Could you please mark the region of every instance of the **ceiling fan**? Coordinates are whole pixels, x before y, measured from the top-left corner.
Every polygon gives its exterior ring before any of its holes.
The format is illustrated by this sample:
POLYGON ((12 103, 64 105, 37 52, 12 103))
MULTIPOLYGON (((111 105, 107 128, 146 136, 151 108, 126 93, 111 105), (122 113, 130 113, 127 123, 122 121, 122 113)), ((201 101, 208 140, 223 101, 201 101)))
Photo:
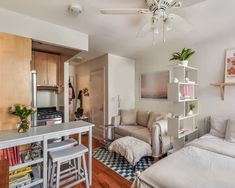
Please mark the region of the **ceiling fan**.
POLYGON ((147 9, 137 8, 112 9, 102 9, 99 11, 103 14, 118 15, 143 14, 150 14, 152 15, 150 21, 147 22, 138 33, 136 37, 143 37, 150 33, 152 33, 153 37, 153 43, 155 46, 156 42, 156 38, 160 31, 161 29, 163 33, 163 42, 165 42, 165 33, 173 29, 175 25, 180 25, 180 26, 183 30, 188 31, 190 30, 192 26, 185 19, 178 15, 170 12, 174 9, 177 9, 183 7, 187 7, 207 0, 145 0, 146 4, 148 8, 147 9))

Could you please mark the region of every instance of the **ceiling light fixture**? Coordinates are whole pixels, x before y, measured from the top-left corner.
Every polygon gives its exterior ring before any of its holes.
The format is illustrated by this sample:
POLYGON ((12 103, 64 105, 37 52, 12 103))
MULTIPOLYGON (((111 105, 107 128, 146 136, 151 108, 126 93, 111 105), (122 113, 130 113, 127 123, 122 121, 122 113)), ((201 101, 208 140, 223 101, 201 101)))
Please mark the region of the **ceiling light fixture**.
POLYGON ((165 40, 166 32, 171 30, 174 29, 174 26, 179 25, 180 30, 182 30, 186 32, 190 31, 192 29, 192 25, 188 23, 185 19, 178 15, 170 12, 172 11, 170 10, 180 8, 185 6, 184 3, 189 2, 185 5, 188 6, 202 2, 207 0, 190 0, 190 2, 186 1, 187 0, 145 0, 146 3, 148 7, 147 9, 136 8, 118 9, 104 9, 100 10, 102 14, 120 15, 129 14, 148 14, 152 15, 150 21, 147 22, 138 33, 136 37, 143 37, 150 33, 152 33, 153 37, 153 45, 155 45, 157 36, 159 33, 159 31, 162 31, 163 37, 163 42, 167 41, 165 40))
POLYGON ((70 5, 68 8, 69 12, 72 14, 77 15, 82 13, 83 9, 80 5, 70 5))

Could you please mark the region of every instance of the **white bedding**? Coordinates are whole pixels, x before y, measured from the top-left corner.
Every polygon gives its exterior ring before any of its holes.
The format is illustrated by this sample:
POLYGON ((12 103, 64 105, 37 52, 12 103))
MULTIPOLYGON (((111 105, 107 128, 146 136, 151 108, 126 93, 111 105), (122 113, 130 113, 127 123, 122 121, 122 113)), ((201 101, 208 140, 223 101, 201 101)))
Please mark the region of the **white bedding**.
POLYGON ((191 142, 186 146, 194 146, 203 149, 207 150, 220 154, 228 156, 235 158, 235 144, 230 142, 228 142, 222 138, 217 137, 209 134, 207 134, 202 137, 191 142))
POLYGON ((201 138, 196 140, 189 144, 184 148, 178 151, 164 159, 156 163, 143 172, 141 174, 131 187, 136 188, 152 188, 150 187, 159 188, 235 188, 235 159, 233 158, 235 155, 235 144, 230 145, 230 143, 224 141, 223 139, 209 135, 205 135, 205 136, 201 138))

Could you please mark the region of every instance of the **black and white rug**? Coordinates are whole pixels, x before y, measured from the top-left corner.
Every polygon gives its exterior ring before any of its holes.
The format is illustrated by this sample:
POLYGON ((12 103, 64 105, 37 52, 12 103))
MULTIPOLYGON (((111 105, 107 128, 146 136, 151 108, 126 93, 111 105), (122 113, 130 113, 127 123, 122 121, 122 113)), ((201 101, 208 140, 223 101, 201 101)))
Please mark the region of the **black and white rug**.
POLYGON ((120 155, 110 151, 104 148, 99 148, 93 152, 93 157, 95 158, 114 171, 126 179, 131 182, 133 182, 136 176, 136 172, 138 171, 142 172, 154 163, 154 161, 152 157, 143 157, 137 164, 135 168, 134 169, 130 163, 123 157, 120 155))

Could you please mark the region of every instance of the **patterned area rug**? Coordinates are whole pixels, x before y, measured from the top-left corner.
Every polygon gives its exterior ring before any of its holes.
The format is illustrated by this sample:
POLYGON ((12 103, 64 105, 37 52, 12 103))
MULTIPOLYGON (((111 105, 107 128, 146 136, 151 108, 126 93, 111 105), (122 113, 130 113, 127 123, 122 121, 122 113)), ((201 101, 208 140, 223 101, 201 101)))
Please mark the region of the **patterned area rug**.
POLYGON ((129 181, 132 182, 134 181, 136 174, 137 170, 138 171, 142 172, 154 163, 154 161, 152 157, 143 157, 137 164, 135 168, 134 169, 130 163, 123 157, 120 155, 110 151, 104 148, 99 148, 93 152, 93 157, 95 158, 114 171, 129 181))

